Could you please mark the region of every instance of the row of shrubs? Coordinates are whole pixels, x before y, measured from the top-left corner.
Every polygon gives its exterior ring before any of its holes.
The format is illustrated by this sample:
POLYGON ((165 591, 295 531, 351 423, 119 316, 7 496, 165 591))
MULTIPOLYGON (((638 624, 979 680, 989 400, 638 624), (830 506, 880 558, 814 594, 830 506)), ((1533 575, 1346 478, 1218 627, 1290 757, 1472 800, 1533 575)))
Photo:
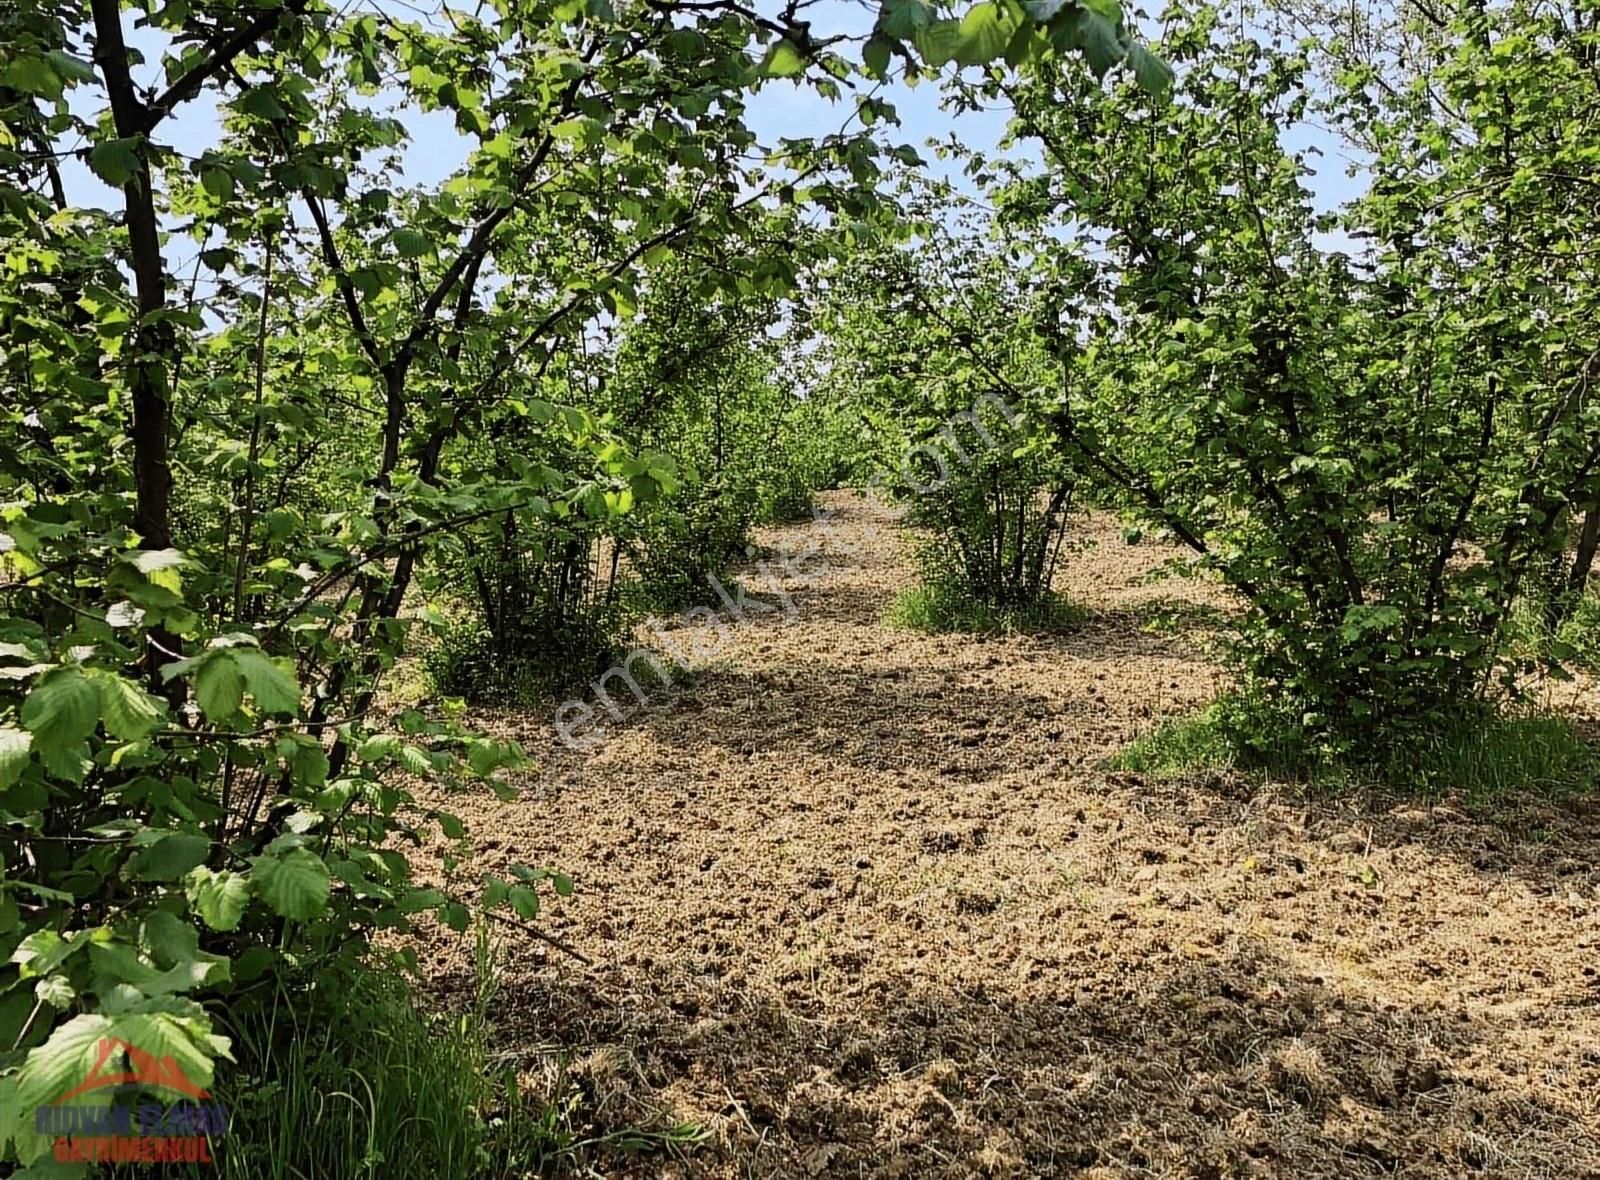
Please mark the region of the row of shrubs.
MULTIPOLYGON (((577 479, 593 474, 593 489, 560 518, 514 510, 487 518, 466 531, 430 589, 436 627, 422 659, 434 689, 478 703, 519 703, 581 685, 617 661, 643 618, 717 602, 712 584, 753 553, 754 527, 808 518, 817 490, 838 486, 854 472, 854 427, 849 410, 792 362, 804 351, 768 333, 776 308, 769 297, 704 299, 690 281, 668 269, 609 354, 548 378, 551 403, 581 406, 600 431, 629 441, 626 448, 667 473, 665 495, 637 500, 630 467, 606 468, 607 446, 553 430, 538 437, 541 453, 558 455, 577 479)), ((502 438, 478 445, 527 449, 527 439, 502 438)))
MULTIPOLYGON (((632 648, 635 630, 645 617, 717 602, 711 583, 752 554, 755 526, 807 518, 817 490, 856 482, 901 503, 916 535, 919 584, 889 607, 891 621, 925 630, 1040 631, 1074 625, 1084 613, 1054 590, 1055 574, 1070 548, 1069 516, 1085 503, 1126 509, 1119 496, 1080 468, 1046 430, 995 393, 980 394, 969 403, 911 397, 902 383, 891 400, 876 396, 836 356, 826 363, 829 380, 786 373, 752 322, 742 336, 700 358, 707 370, 679 364, 680 397, 663 396, 658 367, 644 433, 681 476, 669 496, 623 513, 578 511, 563 521, 526 524, 515 511, 490 518, 465 534, 456 562, 446 563, 432 598, 440 613, 422 661, 434 689, 478 703, 523 703, 584 684, 632 648), (916 406, 913 413, 885 413, 885 402, 916 406), (716 381, 732 382, 719 398, 706 393, 716 381)), ((1549 579, 1530 576, 1509 642, 1523 659, 1600 669, 1600 598, 1586 594, 1552 626, 1545 598, 1567 591, 1555 566, 1549 579)), ((1283 754, 1299 728, 1291 717, 1246 695, 1208 716, 1207 732, 1225 733, 1236 754, 1286 768, 1306 752, 1283 754)), ((627 402, 615 381, 610 409, 627 402)))
POLYGON ((536 538, 523 537, 504 521, 462 558, 440 597, 440 616, 422 657, 430 682, 437 691, 476 703, 515 704, 569 689, 596 676, 630 648, 637 625, 647 617, 714 601, 712 578, 720 578, 751 553, 754 525, 794 519, 796 506, 745 508, 716 484, 690 487, 678 503, 665 503, 621 533, 606 521, 580 520, 567 527, 544 526, 536 538))

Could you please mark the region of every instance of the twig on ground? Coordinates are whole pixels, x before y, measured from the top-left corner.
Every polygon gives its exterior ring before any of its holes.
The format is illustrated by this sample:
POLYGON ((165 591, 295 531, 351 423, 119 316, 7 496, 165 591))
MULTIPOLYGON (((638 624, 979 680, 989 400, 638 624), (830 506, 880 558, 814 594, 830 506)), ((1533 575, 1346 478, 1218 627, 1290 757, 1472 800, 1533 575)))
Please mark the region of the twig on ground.
POLYGON ((517 929, 540 940, 589 966, 594 966, 593 960, 566 941, 511 916, 487 910, 479 910, 485 917, 517 929))

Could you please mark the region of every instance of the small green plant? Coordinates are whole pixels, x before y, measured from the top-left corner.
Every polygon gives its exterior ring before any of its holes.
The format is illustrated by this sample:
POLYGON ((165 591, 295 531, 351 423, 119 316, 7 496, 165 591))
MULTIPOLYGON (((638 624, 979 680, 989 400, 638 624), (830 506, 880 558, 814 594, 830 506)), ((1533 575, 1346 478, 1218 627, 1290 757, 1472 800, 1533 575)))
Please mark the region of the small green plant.
POLYGON ((619 607, 597 604, 565 613, 547 610, 524 616, 515 632, 497 635, 475 618, 455 619, 443 625, 420 655, 430 686, 444 695, 462 698, 476 704, 526 704, 548 694, 571 689, 601 672, 625 651, 625 625, 619 607))
POLYGON ((1556 633, 1556 638, 1566 662, 1589 672, 1600 672, 1600 595, 1590 591, 1580 598, 1570 614, 1562 623, 1556 633))
POLYGON ((729 566, 749 555, 751 515, 743 500, 745 489, 732 492, 715 483, 686 489, 690 494, 656 512, 643 526, 642 545, 635 564, 639 576, 636 596, 644 610, 672 611, 719 602, 710 579, 723 577, 729 566))
POLYGON ((1024 606, 996 606, 964 594, 959 588, 938 581, 910 588, 898 595, 887 612, 887 620, 891 625, 931 633, 952 632, 986 634, 1037 633, 1067 630, 1080 623, 1085 616, 1082 609, 1055 592, 1048 592, 1037 602, 1024 606))
POLYGON ((1429 798, 1457 792, 1471 803, 1520 791, 1561 796, 1594 789, 1600 768, 1595 751, 1564 718, 1533 710, 1495 710, 1486 706, 1428 730, 1386 734, 1375 728, 1368 743, 1336 749, 1317 742, 1310 731, 1257 697, 1237 693, 1226 695, 1198 713, 1168 720, 1121 751, 1109 762, 1112 768, 1159 775, 1175 775, 1198 770, 1237 769, 1324 788, 1381 788, 1429 798))
POLYGON ((422 651, 422 664, 436 691, 477 704, 524 704, 585 682, 612 663, 625 648, 631 623, 618 595, 616 563, 609 560, 618 542, 605 536, 597 522, 581 519, 553 526, 520 521, 509 512, 466 534, 462 554, 446 571, 439 593, 448 614, 434 625, 433 641, 422 651))
POLYGON ((1198 713, 1164 720, 1151 732, 1133 741, 1110 759, 1108 765, 1110 769, 1165 776, 1191 771, 1229 769, 1236 766, 1238 751, 1217 719, 1216 707, 1212 706, 1198 713))
POLYGON ((491 1049, 489 1013, 498 982, 497 956, 480 922, 472 1003, 463 1012, 434 1014, 421 1007, 401 972, 369 964, 321 978, 302 996, 275 989, 263 999, 238 1005, 227 1020, 239 1066, 218 1076, 217 1096, 232 1116, 227 1138, 214 1146, 215 1175, 225 1180, 283 1180, 314 1176, 322 1180, 360 1180, 397 1175, 508 1177, 533 1174, 571 1145, 572 1095, 535 1096, 522 1091, 513 1068, 497 1060, 491 1049))
POLYGON ((771 524, 793 523, 810 519, 815 501, 815 488, 809 473, 794 463, 787 463, 778 470, 763 479, 758 487, 757 519, 762 523, 771 524))

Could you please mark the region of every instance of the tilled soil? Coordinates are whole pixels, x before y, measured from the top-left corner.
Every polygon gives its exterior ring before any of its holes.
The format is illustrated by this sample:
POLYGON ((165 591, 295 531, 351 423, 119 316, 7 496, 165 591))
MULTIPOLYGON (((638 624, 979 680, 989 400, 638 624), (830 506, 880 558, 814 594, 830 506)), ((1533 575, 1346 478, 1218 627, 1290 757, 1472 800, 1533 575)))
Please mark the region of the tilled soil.
MULTIPOLYGON (((570 871, 578 892, 548 907, 539 923, 593 960, 589 968, 512 930, 495 1017, 505 1047, 536 1086, 564 1078, 586 1136, 695 1123, 704 1139, 688 1150, 649 1140, 642 1154, 603 1144, 582 1154, 594 1174, 623 1176, 1600 1177, 1600 808, 1510 800, 1486 816, 1455 805, 1308 799, 1223 774, 1160 782, 1104 769, 1105 758, 1160 719, 1205 702, 1222 682, 1206 629, 1229 602, 1213 585, 1147 576, 1182 555, 1157 543, 1126 544, 1111 518, 1089 518, 1057 584, 1093 615, 1071 633, 1045 637, 924 636, 886 626, 882 614, 912 578, 909 550, 891 513, 843 493, 827 500, 828 520, 767 533, 769 585, 753 570, 745 584, 770 611, 661 633, 684 665, 639 708, 624 686, 612 690, 626 720, 588 731, 594 749, 564 747, 546 714, 490 718, 539 761, 515 803, 453 799, 482 845, 461 875, 528 862, 570 871), (773 556, 813 550, 783 573, 773 556)), ((444 993, 464 984, 462 945, 435 936, 424 957, 444 993)), ((449 850, 442 844, 419 852, 431 873, 449 850)))

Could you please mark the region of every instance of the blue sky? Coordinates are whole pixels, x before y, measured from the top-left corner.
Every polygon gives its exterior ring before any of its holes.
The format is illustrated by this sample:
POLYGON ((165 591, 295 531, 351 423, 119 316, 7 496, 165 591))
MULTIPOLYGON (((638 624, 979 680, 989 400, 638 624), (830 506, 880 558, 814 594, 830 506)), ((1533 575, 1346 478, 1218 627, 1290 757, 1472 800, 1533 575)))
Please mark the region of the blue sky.
MULTIPOLYGON (((913 87, 897 81, 879 90, 879 95, 895 107, 902 126, 885 132, 895 141, 912 144, 923 156, 931 173, 969 189, 955 163, 940 160, 925 145, 931 140, 945 140, 954 132, 964 144, 982 151, 996 148, 1004 134, 1009 116, 1004 109, 954 114, 943 109, 937 79, 927 79, 913 87)), ((773 146, 782 138, 821 135, 837 131, 854 111, 853 96, 847 91, 839 100, 828 100, 808 85, 774 81, 749 97, 748 120, 762 145, 773 146)), ((1330 211, 1362 193, 1361 177, 1350 177, 1347 151, 1331 133, 1308 123, 1286 129, 1282 142, 1291 151, 1308 151, 1307 163, 1315 172, 1307 181, 1319 211, 1330 211)), ((404 158, 408 177, 420 183, 438 183, 464 158, 465 144, 446 115, 407 118, 414 138, 404 158)), ((839 35, 864 36, 870 33, 876 17, 877 0, 815 0, 802 11, 817 38, 839 35)), ((1343 235, 1331 235, 1321 244, 1335 249, 1348 244, 1343 235)), ((781 6, 767 0, 756 7, 770 13, 781 6)), ((1023 155, 1037 154, 1032 144, 1016 149, 1023 155)), ((1157 23, 1147 20, 1143 24, 1154 34, 1157 23)))
MULTIPOLYGON (((985 151, 998 146, 1008 118, 1002 109, 954 115, 942 109, 939 86, 931 78, 914 87, 898 82, 887 85, 878 94, 896 107, 902 126, 885 132, 892 140, 917 146, 933 173, 967 187, 952 162, 938 160, 925 144, 956 134, 965 145, 985 151)), ((769 83, 749 98, 748 121, 763 145, 774 146, 781 138, 820 135, 839 130, 855 109, 848 90, 839 100, 827 100, 810 87, 781 81, 769 83)), ((410 109, 401 116, 411 135, 402 155, 405 181, 430 187, 444 181, 464 162, 472 141, 456 132, 451 116, 442 112, 426 114, 410 109)), ((1320 209, 1330 210, 1359 193, 1362 180, 1348 176, 1348 159, 1333 135, 1304 124, 1285 131, 1284 142, 1292 150, 1316 149, 1323 155, 1307 157, 1316 172, 1308 181, 1320 209)), ((164 140, 185 154, 197 155, 217 142, 220 128, 213 94, 208 91, 192 101, 162 127, 164 140)), ((816 37, 869 34, 876 15, 876 0, 815 0, 802 10, 816 37)), ((117 208, 121 198, 97 180, 80 161, 68 160, 63 173, 70 195, 78 203, 117 208)), ((154 78, 159 68, 161 40, 131 26, 137 13, 126 12, 129 40, 149 56, 141 75, 154 78)), ((389 8, 397 17, 416 18, 419 10, 396 0, 357 0, 350 7, 389 8)), ((92 86, 74 94, 80 112, 89 116, 104 99, 92 86)), ((759 8, 771 12, 782 6, 772 0, 761 0, 759 8)), ((1017 150, 1023 155, 1035 153, 1028 144, 1017 150)), ((1324 244, 1336 247, 1345 244, 1337 237, 1324 244)))
MULTIPOLYGON (((1001 110, 953 114, 942 109, 940 89, 935 79, 928 79, 913 87, 897 81, 883 88, 878 95, 895 106, 902 125, 892 136, 918 148, 934 174, 962 183, 958 169, 938 159, 923 145, 956 133, 964 144, 982 150, 995 148, 1003 136, 1009 115, 1001 110)), ((748 106, 749 122, 762 144, 772 146, 781 138, 820 135, 837 131, 854 110, 850 93, 832 101, 800 83, 773 82, 751 96, 748 106)), ((1360 193, 1361 181, 1347 176, 1347 160, 1335 137, 1317 127, 1302 125, 1288 129, 1282 138, 1290 150, 1318 149, 1323 155, 1307 157, 1316 174, 1309 183, 1320 210, 1331 210, 1360 193)), ((438 183, 464 158, 465 144, 447 115, 408 117, 414 139, 406 154, 406 175, 419 183, 438 183)), ((873 27, 877 4, 840 0, 818 0, 803 10, 815 36, 866 36, 873 27)), ((765 11, 779 7, 769 2, 758 6, 765 11)), ((1018 149, 1032 155, 1032 146, 1018 149)))

